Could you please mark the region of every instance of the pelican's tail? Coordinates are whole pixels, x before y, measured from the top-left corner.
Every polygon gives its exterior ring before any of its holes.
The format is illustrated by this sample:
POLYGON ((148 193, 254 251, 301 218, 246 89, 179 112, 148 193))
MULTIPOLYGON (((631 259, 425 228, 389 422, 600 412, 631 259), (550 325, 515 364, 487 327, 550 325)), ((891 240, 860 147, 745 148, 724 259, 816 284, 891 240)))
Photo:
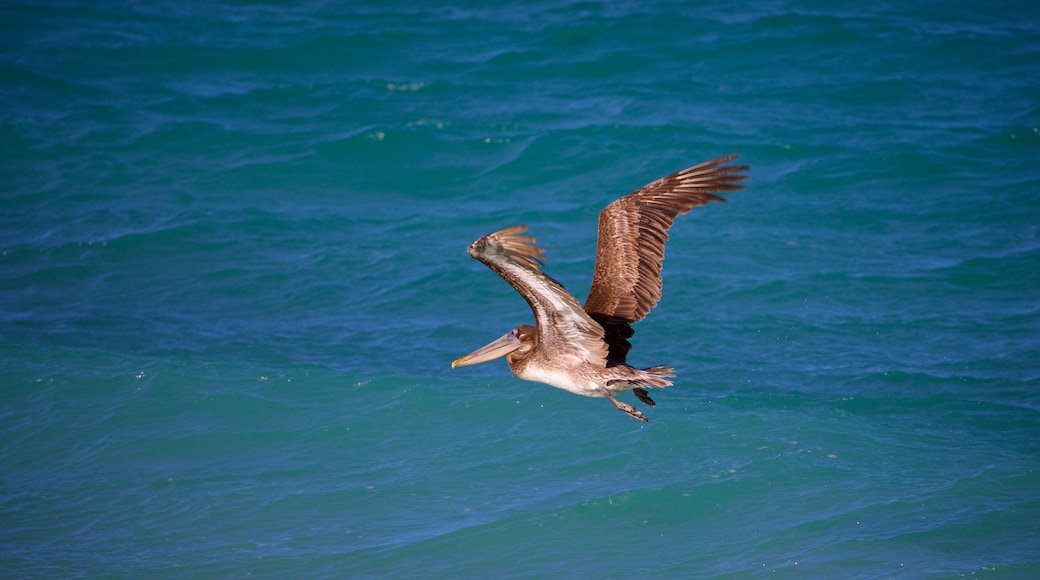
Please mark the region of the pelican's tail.
POLYGON ((640 372, 648 377, 644 381, 639 381, 639 386, 644 386, 661 388, 665 387, 672 386, 673 382, 669 379, 675 377, 674 368, 663 366, 655 366, 644 369, 640 372))
POLYGON ((673 384, 669 379, 675 376, 673 368, 665 366, 656 366, 644 369, 639 369, 626 365, 621 365, 608 368, 616 377, 606 383, 612 387, 622 387, 613 389, 615 393, 624 391, 636 387, 647 387, 660 388, 667 387, 673 384))

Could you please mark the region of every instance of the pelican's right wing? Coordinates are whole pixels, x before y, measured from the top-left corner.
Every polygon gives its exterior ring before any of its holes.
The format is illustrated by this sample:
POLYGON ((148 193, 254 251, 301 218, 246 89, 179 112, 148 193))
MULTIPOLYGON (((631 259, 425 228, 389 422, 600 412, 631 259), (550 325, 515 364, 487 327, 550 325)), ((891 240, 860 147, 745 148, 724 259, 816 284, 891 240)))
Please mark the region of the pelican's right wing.
POLYGON ((749 168, 743 165, 724 165, 739 156, 733 154, 705 162, 657 180, 611 203, 600 213, 596 262, 592 285, 584 309, 606 328, 612 362, 623 362, 630 346, 626 340, 633 333, 628 325, 643 319, 662 297, 662 268, 667 232, 677 216, 687 213, 694 207, 725 199, 713 193, 745 189, 738 182, 748 177, 742 173, 749 168))

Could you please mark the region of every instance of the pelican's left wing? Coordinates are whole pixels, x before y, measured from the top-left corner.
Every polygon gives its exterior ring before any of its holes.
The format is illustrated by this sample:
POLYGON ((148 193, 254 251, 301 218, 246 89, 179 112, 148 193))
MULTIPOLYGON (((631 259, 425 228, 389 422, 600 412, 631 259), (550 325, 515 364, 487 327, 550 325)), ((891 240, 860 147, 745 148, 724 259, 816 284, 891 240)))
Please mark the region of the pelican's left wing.
POLYGON ((535 237, 523 235, 528 229, 526 225, 518 225, 489 234, 472 243, 467 250, 470 256, 482 262, 504 279, 527 301, 536 318, 540 344, 552 347, 554 356, 571 356, 576 362, 587 361, 605 365, 608 348, 604 340, 604 329, 587 314, 578 301, 558 282, 539 270, 545 251, 535 245, 535 237))

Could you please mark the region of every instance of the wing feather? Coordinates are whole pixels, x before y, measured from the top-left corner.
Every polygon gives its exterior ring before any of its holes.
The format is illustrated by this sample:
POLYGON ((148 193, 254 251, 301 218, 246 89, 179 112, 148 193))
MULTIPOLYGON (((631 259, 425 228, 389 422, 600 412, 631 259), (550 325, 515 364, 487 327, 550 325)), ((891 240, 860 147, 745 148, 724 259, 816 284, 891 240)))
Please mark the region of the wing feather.
POLYGON ((591 289, 584 307, 591 317, 604 327, 612 364, 623 363, 631 346, 626 339, 632 336, 630 324, 643 319, 660 300, 662 291, 661 271, 667 234, 676 217, 689 212, 692 208, 715 201, 727 201, 714 193, 745 189, 738 182, 745 179, 746 165, 724 165, 739 156, 732 154, 702 163, 657 180, 611 203, 600 213, 596 263, 591 289))
POLYGON ((523 235, 529 229, 523 224, 489 234, 472 243, 468 250, 469 255, 485 264, 511 285, 527 302, 535 315, 539 336, 539 346, 552 345, 554 356, 573 358, 575 363, 588 362, 602 366, 606 364, 608 347, 603 339, 604 329, 587 314, 578 301, 558 282, 540 270, 545 250, 534 245, 537 241, 534 237, 523 235))

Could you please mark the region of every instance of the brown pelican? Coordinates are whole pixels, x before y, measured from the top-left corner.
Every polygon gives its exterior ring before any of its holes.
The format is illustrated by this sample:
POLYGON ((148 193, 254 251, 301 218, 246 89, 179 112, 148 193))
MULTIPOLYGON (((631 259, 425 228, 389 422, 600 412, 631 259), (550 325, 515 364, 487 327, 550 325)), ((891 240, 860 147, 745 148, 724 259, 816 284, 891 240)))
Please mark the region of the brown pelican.
POLYGON ((643 319, 660 300, 662 288, 661 271, 667 232, 677 216, 713 201, 727 201, 712 192, 741 190, 747 165, 723 165, 739 156, 733 154, 702 163, 653 182, 609 204, 599 215, 598 243, 592 285, 584 308, 561 284, 539 270, 545 253, 533 237, 524 235, 527 225, 518 225, 486 235, 468 246, 469 255, 487 265, 522 295, 532 309, 537 325, 520 325, 493 342, 453 362, 452 367, 480 364, 506 355, 510 370, 520 379, 541 382, 582 396, 605 397, 618 409, 641 421, 649 421, 642 412, 614 397, 631 389, 644 404, 656 406, 644 387, 666 387, 672 385, 673 369, 664 365, 640 369, 626 363, 633 331, 630 325, 643 319))

